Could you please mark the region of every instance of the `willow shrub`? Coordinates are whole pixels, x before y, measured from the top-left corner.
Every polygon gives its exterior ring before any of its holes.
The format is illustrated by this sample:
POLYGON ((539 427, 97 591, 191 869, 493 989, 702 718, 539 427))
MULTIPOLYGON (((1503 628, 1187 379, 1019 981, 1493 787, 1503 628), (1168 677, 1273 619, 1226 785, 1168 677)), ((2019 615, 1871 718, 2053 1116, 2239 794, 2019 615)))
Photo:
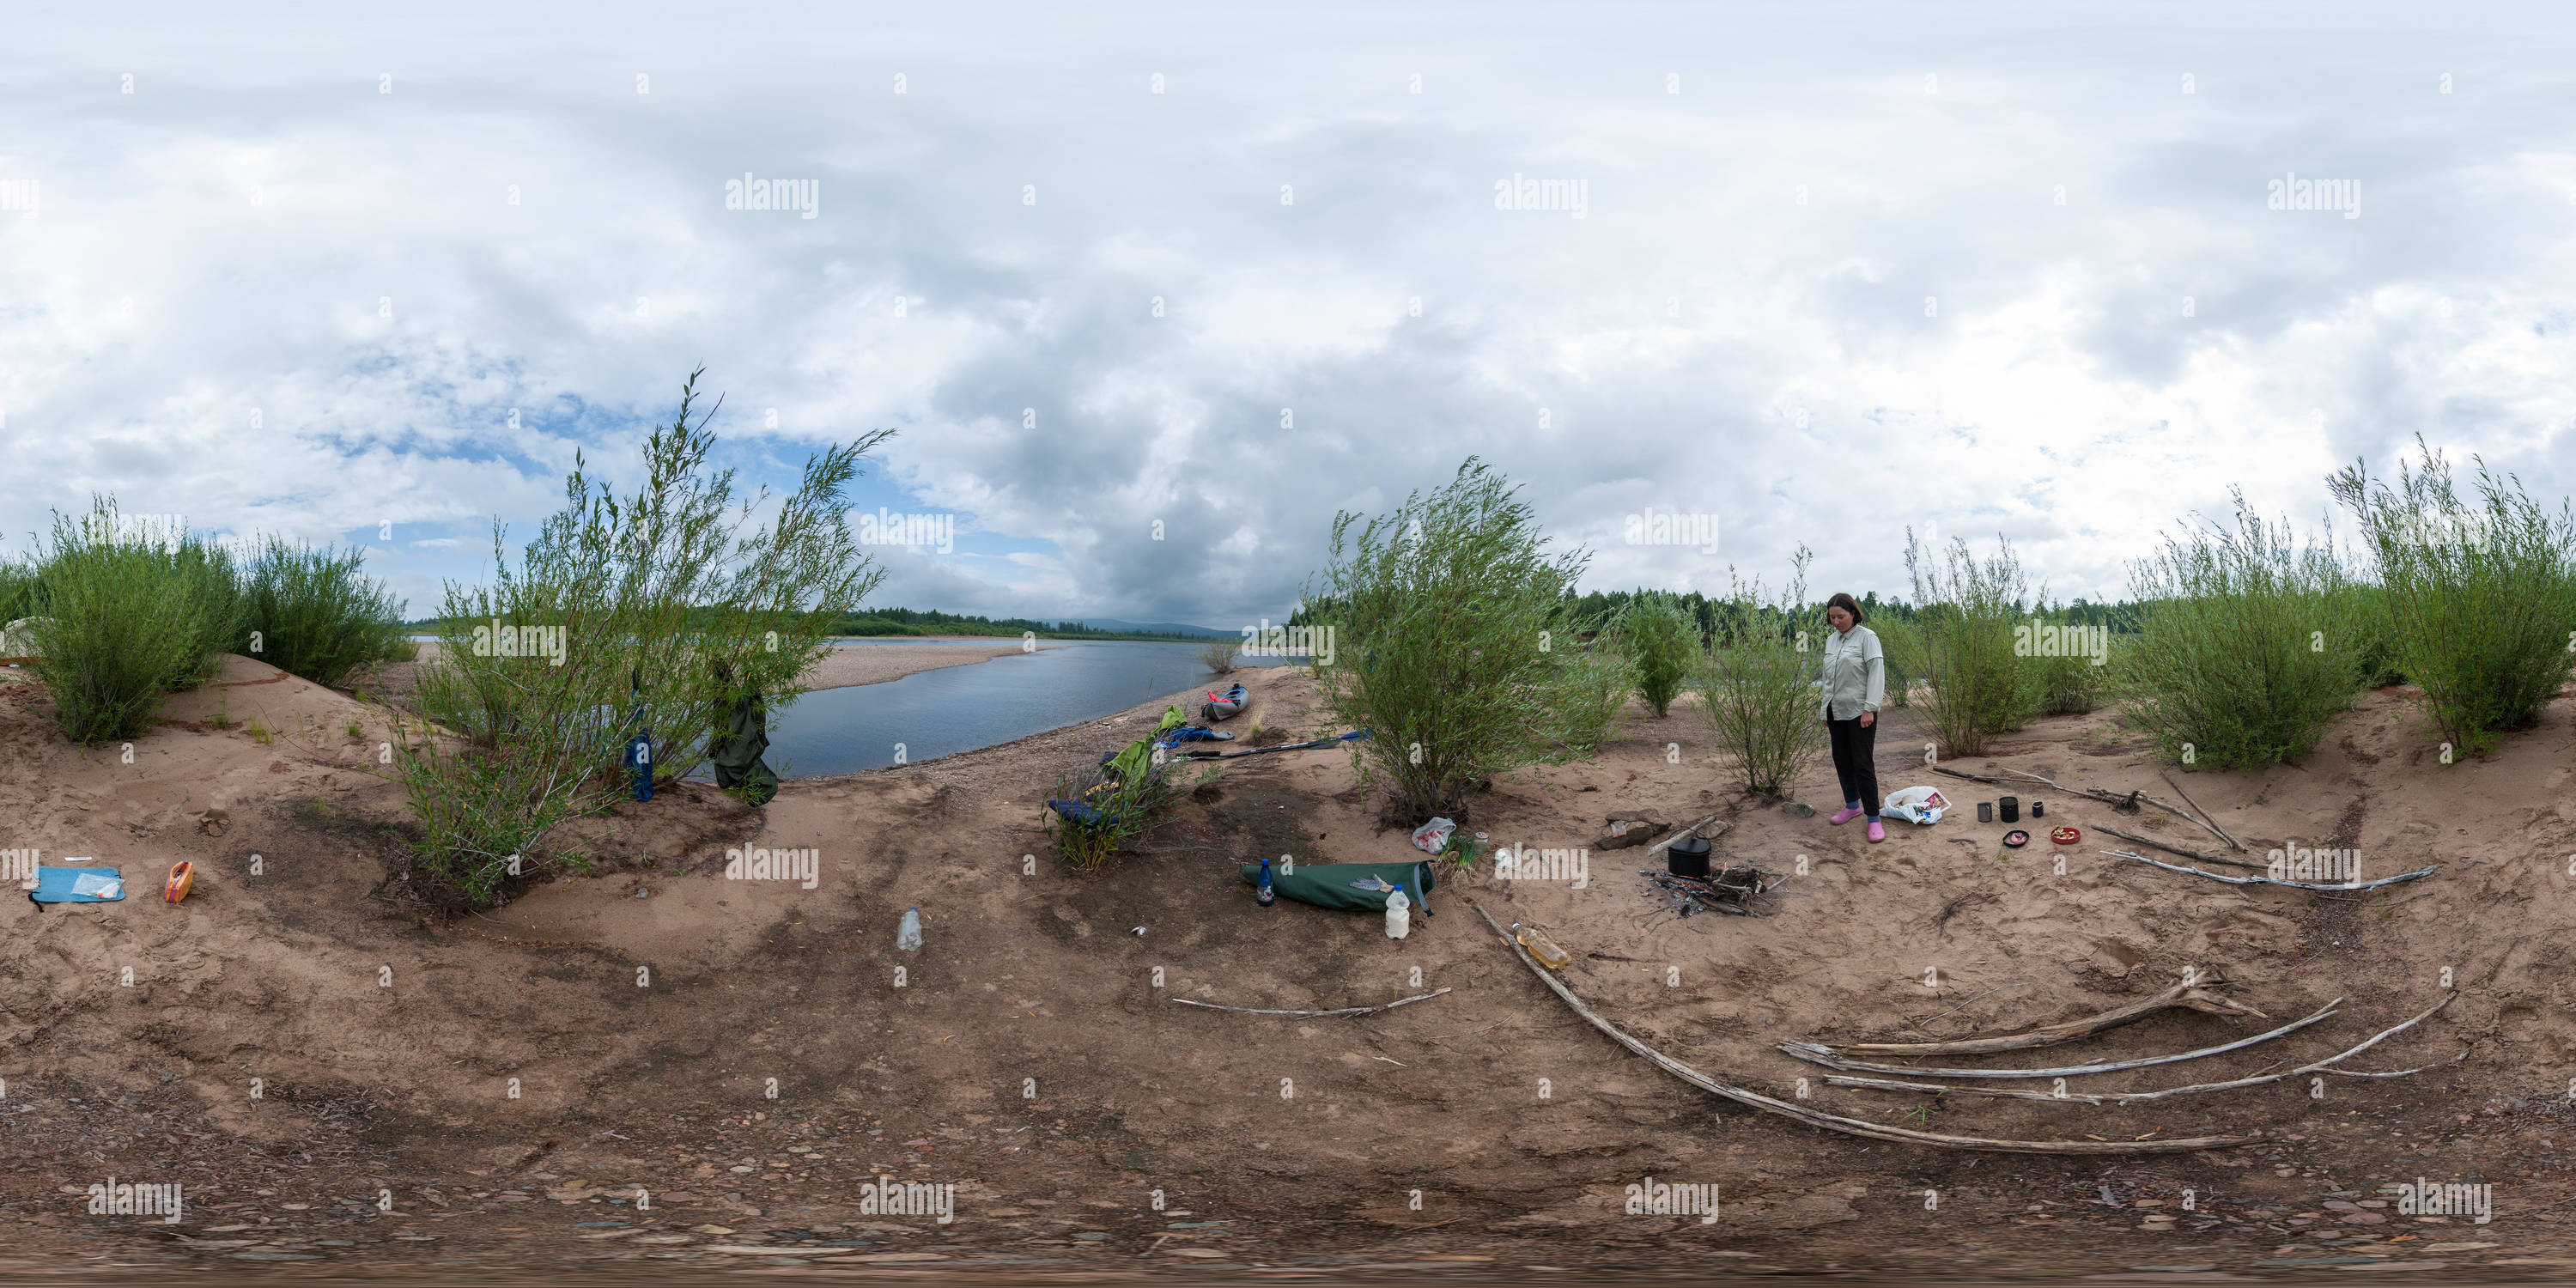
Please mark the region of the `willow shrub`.
POLYGON ((140 541, 123 530, 114 501, 101 498, 79 520, 56 512, 52 535, 18 594, 32 621, 27 633, 40 658, 33 665, 55 701, 57 723, 68 737, 85 745, 131 738, 145 731, 166 693, 196 687, 214 674, 239 621, 240 598, 230 557, 223 549, 180 531, 140 541))
POLYGON ((2469 753, 2489 752, 2503 731, 2530 727, 2576 666, 2576 513, 2565 501, 2553 515, 2528 496, 2514 475, 2496 476, 2479 460, 2475 501, 2460 496, 2446 461, 2419 440, 2420 467, 2401 462, 2398 487, 2372 482, 2358 462, 2331 480, 2335 497, 2359 520, 2365 545, 2375 559, 2383 628, 2398 668, 2420 689, 2422 706, 2448 742, 2469 753))
POLYGON ((1605 634, 1588 643, 1568 642, 1553 649, 1559 659, 1547 689, 1546 708, 1554 715, 1550 737, 1555 751, 1543 759, 1568 760, 1592 755, 1616 734, 1630 696, 1640 686, 1634 660, 1618 638, 1605 634))
POLYGON ((621 762, 631 737, 647 736, 649 771, 657 782, 684 776, 705 762, 735 701, 759 695, 772 715, 801 693, 800 675, 825 651, 829 626, 852 610, 881 575, 859 551, 845 520, 846 490, 862 454, 888 435, 883 430, 809 460, 797 491, 783 498, 764 527, 750 522, 768 494, 737 498, 733 472, 706 467, 715 440, 694 412, 696 373, 691 373, 673 423, 654 430, 643 447, 644 482, 624 498, 586 476, 580 458, 566 481, 566 501, 513 563, 495 526, 493 585, 446 587, 439 659, 422 667, 413 701, 437 729, 401 744, 396 765, 424 831, 415 872, 432 900, 466 908, 496 901, 511 876, 529 875, 549 832, 566 819, 605 810, 628 786, 621 762))
POLYGON ((2240 493, 2232 527, 2205 523, 2168 538, 2156 556, 2131 564, 2131 592, 2144 606, 2141 633, 2124 639, 2116 686, 2124 720, 2153 739, 2167 760, 2227 769, 2253 768, 2300 759, 2314 748, 2333 719, 2349 707, 2361 679, 2361 635, 2354 622, 2352 586, 2331 544, 2295 545, 2285 525, 2269 524, 2247 509, 2240 493))
POLYGON ((319 549, 272 536, 260 545, 244 570, 244 621, 242 635, 232 649, 321 685, 337 688, 357 666, 401 657, 408 646, 401 623, 401 606, 380 582, 363 576, 363 550, 319 549))
POLYGON ((1327 563, 1306 588, 1307 604, 1333 603, 1341 615, 1333 657, 1311 669, 1336 720, 1374 735, 1353 745, 1363 784, 1383 792, 1389 820, 1417 824, 1436 814, 1466 822, 1470 790, 1506 771, 1556 757, 1568 731, 1568 684, 1557 648, 1573 641, 1558 612, 1587 559, 1582 551, 1551 553, 1530 509, 1504 477, 1471 456, 1447 484, 1427 496, 1415 491, 1393 512, 1368 519, 1345 511, 1335 517, 1327 563))
POLYGON ((1982 755, 1995 735, 2022 727, 2031 709, 2031 689, 2014 646, 2014 629, 2027 593, 2023 571, 2008 542, 1999 538, 1999 553, 1983 561, 1976 560, 1964 539, 1954 538, 1937 563, 1909 527, 1906 560, 1918 613, 1915 624, 1915 655, 1928 688, 1923 706, 1940 755, 1982 755))
POLYGON ((1668 715, 1670 704, 1681 694, 1702 651, 1698 624, 1681 602, 1671 595, 1652 592, 1636 595, 1620 610, 1610 627, 1633 675, 1635 689, 1659 719, 1668 715))
POLYGON ((1742 787, 1759 794, 1779 798, 1813 761, 1827 742, 1817 682, 1821 674, 1821 643, 1828 626, 1804 609, 1805 571, 1812 554, 1802 545, 1794 555, 1792 581, 1780 601, 1766 600, 1758 581, 1748 588, 1738 579, 1720 621, 1725 625, 1701 660, 1699 682, 1715 742, 1736 764, 1742 787))

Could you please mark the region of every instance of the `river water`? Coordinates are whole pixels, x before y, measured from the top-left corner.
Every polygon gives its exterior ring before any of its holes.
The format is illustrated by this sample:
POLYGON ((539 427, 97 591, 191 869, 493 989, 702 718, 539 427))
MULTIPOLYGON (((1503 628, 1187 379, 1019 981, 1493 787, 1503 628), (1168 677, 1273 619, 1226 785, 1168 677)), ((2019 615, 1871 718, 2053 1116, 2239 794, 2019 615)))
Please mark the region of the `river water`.
MULTIPOLYGON (((1074 723, 1099 718, 1191 686, 1217 687, 1216 678, 1197 658, 1198 644, 1127 641, 1041 641, 1039 651, 911 674, 888 682, 807 693, 770 719, 768 763, 784 778, 805 778, 874 769, 924 760, 987 747, 1074 723)), ((905 647, 903 643, 866 639, 845 644, 854 647, 905 647)), ((1258 665, 1270 659, 1242 659, 1238 666, 1258 665)), ((1183 708, 1196 721, 1196 701, 1183 708)))

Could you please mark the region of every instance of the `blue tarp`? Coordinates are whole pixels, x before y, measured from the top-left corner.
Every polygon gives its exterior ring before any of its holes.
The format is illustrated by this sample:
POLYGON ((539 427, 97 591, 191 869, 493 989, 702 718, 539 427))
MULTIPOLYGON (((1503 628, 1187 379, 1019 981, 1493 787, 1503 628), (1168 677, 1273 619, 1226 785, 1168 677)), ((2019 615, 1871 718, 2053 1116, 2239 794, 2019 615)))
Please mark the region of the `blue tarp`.
POLYGON ((121 901, 124 897, 120 873, 117 868, 103 866, 89 867, 41 866, 37 870, 37 884, 30 897, 37 903, 83 903, 121 901), (113 894, 75 893, 75 884, 95 886, 97 878, 117 879, 119 883, 113 894))

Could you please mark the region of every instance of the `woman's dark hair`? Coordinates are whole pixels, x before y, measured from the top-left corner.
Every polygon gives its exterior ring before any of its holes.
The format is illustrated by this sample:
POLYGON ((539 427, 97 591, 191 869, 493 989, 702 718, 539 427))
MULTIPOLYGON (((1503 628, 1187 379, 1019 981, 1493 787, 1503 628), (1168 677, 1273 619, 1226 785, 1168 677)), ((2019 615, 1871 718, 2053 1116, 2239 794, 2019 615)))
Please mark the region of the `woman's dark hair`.
POLYGON ((1825 605, 1828 610, 1839 607, 1851 614, 1855 625, 1866 622, 1866 616, 1852 596, 1847 593, 1836 593, 1829 598, 1825 605))

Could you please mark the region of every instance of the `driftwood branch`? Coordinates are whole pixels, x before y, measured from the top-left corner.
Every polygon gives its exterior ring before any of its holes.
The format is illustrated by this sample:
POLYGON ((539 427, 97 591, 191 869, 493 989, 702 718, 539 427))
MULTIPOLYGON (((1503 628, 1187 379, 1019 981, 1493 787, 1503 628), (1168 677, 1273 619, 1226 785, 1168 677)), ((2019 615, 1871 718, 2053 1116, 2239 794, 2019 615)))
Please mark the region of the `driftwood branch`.
POLYGON ((2450 1061, 2403 1070, 2380 1072, 2347 1071, 2329 1067, 2354 1056, 2446 1007, 2457 995, 2452 993, 2428 1010, 2337 1055, 2284 1072, 2228 1081, 2132 1093, 2057 1093, 1899 1082, 1830 1076, 1825 1079, 1827 1085, 1879 1090, 2045 1101, 2069 1101, 2089 1104, 2132 1103, 2268 1085, 2313 1073, 2366 1078, 2391 1078, 2408 1076, 2465 1059, 2465 1050, 2450 1061))
POLYGON ((2339 997, 2311 1016, 2264 1033, 2222 1045, 2181 1053, 2116 1062, 2098 1062, 2079 1066, 2039 1069, 1933 1069, 1871 1064, 1844 1059, 1829 1048, 1810 1043, 1780 1043, 1777 1048, 1798 1059, 1846 1071, 1949 1078, 2036 1078, 2081 1076, 2183 1062, 2244 1048, 2277 1038, 2329 1018, 2344 999, 2339 997))
POLYGON ((1453 989, 1444 987, 1433 992, 1405 998, 1384 1005, 1323 1010, 1288 1010, 1247 1008, 1219 1005, 1175 997, 1167 999, 1172 1003, 1214 1010, 1249 1014, 1309 1018, 1355 1016, 1372 1014, 1447 994, 1453 989))
POLYGON ((2131 859, 2170 871, 2192 874, 2233 885, 2248 886, 2270 886, 2329 892, 2366 890, 2408 881, 2430 875, 2437 871, 2437 865, 2429 865, 2421 869, 2371 881, 2339 884, 2304 882, 2264 877, 2234 877, 2166 863, 2129 852, 2101 851, 2111 856, 2131 859))
POLYGON ((2054 1024, 2015 1035, 1917 1043, 1817 1043, 1844 1057, 1857 1054, 1911 1056, 1981 1054, 2054 1045, 2097 1034, 2144 1018, 2167 1009, 2182 1008, 2261 1019, 2271 1018, 2263 1013, 2195 985, 2179 983, 2155 995, 2094 1016, 2054 1024))
POLYGON ((2168 771, 2160 769, 2160 775, 2177 793, 2184 803, 2199 814, 2199 821, 2238 852, 2246 852, 2246 847, 2222 827, 2208 811, 2197 803, 2168 771))
POLYGON ((1827 1113, 1719 1081, 1688 1066, 1624 1032, 1592 1011, 1561 981, 1531 958, 1481 906, 1469 901, 1519 959, 1544 984, 1581 1017, 1606 1036, 1680 1080, 1722 1098, 1828 1130, 1878 1140, 1959 1149, 2047 1154, 2114 1155, 2182 1152, 2249 1144, 2265 1139, 2261 1132, 2157 1141, 2015 1141, 1956 1136, 1905 1129, 1827 1113))
MULTIPOLYGON (((1698 833, 1700 829, 1716 821, 1720 815, 1713 813, 1687 826, 1679 829, 1647 848, 1639 857, 1647 858, 1668 848, 1678 841, 1698 833)), ((1720 824, 1706 835, 1713 838, 1732 829, 1732 821, 1720 824)))
POLYGON ((2105 825, 2097 825, 2096 831, 2142 844, 2200 862, 2258 870, 2264 870, 2264 865, 2213 855, 2205 854, 2173 845, 2147 837, 2122 831, 2105 825))
POLYGON ((1958 778, 1990 785, 2003 785, 1998 779, 1957 770, 1935 764, 1929 767, 1935 772, 1958 778))

